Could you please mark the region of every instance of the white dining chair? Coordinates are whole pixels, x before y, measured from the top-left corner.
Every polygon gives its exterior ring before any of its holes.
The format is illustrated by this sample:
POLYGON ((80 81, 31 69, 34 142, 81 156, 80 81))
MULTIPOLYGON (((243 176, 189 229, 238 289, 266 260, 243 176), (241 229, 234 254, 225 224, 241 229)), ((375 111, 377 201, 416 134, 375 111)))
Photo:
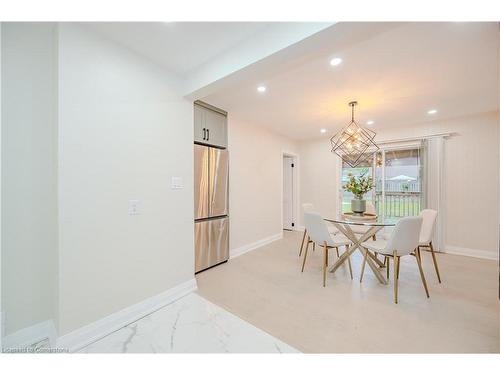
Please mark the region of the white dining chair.
POLYGON ((389 239, 387 240, 380 239, 375 241, 367 241, 361 244, 365 251, 361 273, 360 282, 362 281, 364 271, 367 259, 367 251, 372 251, 386 256, 386 267, 389 268, 389 259, 393 257, 394 265, 394 302, 398 304, 398 283, 400 263, 400 256, 411 255, 415 256, 418 266, 421 278, 427 297, 429 298, 429 294, 425 278, 421 264, 420 257, 416 254, 419 244, 420 233, 423 219, 420 217, 406 217, 399 220, 396 225, 389 239))
MULTIPOLYGON (((311 243, 312 242, 307 235, 307 229, 305 229, 303 235, 299 251, 299 258, 302 254, 302 253, 304 245, 307 237, 307 243, 311 243)), ((303 211, 304 215, 307 212, 311 212, 315 209, 314 208, 313 204, 309 203, 303 203, 302 206, 303 211)), ((333 226, 331 226, 327 224, 329 232, 333 235, 338 234, 339 230, 333 226)), ((315 245, 313 242, 313 252, 315 249, 315 245)), ((337 256, 338 254, 338 248, 337 250, 337 256)))
MULTIPOLYGON (((347 252, 349 246, 352 242, 342 235, 332 235, 329 231, 326 223, 320 214, 313 212, 306 212, 304 215, 304 223, 309 237, 313 243, 323 247, 324 251, 323 266, 323 286, 326 286, 326 272, 328 265, 328 253, 329 249, 334 248, 338 251, 339 246, 345 246, 347 252)), ((307 257, 309 243, 306 244, 301 273, 304 271, 305 264, 307 257)), ((351 279, 353 278, 350 258, 348 258, 348 262, 351 279)))
POLYGON ((417 254, 421 260, 421 254, 420 249, 425 248, 429 249, 431 253, 435 269, 439 283, 441 283, 441 279, 436 257, 434 249, 432 243, 432 239, 434 232, 438 211, 431 209, 423 209, 420 214, 423 220, 420 235, 419 241, 419 245, 417 250, 417 254))
MULTIPOLYGON (((303 248, 304 247, 304 243, 306 240, 307 238, 307 245, 312 242, 307 235, 307 230, 305 227, 304 231, 303 236, 301 243, 301 245, 299 251, 299 258, 302 254, 303 248)), ((313 209, 313 205, 310 203, 303 203, 302 206, 303 213, 304 215, 308 212, 311 212, 313 209)), ((314 252, 314 247, 313 250, 314 252)))

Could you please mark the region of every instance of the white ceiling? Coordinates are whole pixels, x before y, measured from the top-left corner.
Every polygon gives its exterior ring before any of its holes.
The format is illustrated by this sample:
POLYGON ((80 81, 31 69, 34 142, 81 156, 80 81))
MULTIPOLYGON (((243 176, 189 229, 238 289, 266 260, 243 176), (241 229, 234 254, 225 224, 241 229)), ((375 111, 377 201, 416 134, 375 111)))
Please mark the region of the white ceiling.
POLYGON ((84 25, 108 38, 126 46, 140 54, 146 56, 160 64, 173 73, 183 76, 210 60, 258 32, 262 31, 272 23, 258 22, 173 22, 169 23, 153 22, 92 22, 84 25))
MULTIPOLYGON (((322 32, 328 38, 302 56, 300 63, 284 64, 260 72, 258 77, 245 78, 243 72, 240 81, 233 75, 232 84, 203 99, 210 103, 226 110, 233 116, 296 139, 306 139, 320 136, 319 128, 327 128, 326 136, 331 135, 347 122, 350 115, 347 103, 354 99, 359 102, 357 118, 361 124, 370 119, 375 121, 374 130, 387 127, 410 126, 432 120, 451 118, 469 114, 498 110, 498 23, 464 23, 454 22, 450 23, 420 23, 388 24, 387 29, 360 39, 350 37, 371 24, 357 23, 337 24, 322 32), (333 56, 341 57, 344 62, 339 66, 333 67, 328 63, 333 56), (268 89, 263 95, 257 92, 255 87, 264 83, 268 89), (430 117, 426 111, 435 107, 439 113, 430 117)), ((286 49, 299 48, 292 45, 286 49)))

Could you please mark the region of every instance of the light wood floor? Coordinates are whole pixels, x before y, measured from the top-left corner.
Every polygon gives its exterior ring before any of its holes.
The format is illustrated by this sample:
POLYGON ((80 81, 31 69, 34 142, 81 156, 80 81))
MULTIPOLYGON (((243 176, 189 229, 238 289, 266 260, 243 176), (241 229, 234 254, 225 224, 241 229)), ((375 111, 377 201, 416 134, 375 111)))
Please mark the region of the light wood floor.
MULTIPOLYGON (((426 298, 419 276, 415 259, 409 256, 401 258, 399 300, 398 306, 393 303, 392 282, 386 286, 379 284, 367 266, 362 285, 359 281, 361 257, 358 251, 353 258, 354 281, 350 279, 347 266, 343 266, 334 274, 328 274, 326 288, 322 287, 321 263, 322 251, 310 252, 304 273, 300 272, 298 249, 302 233, 285 231, 283 239, 233 259, 227 263, 196 275, 200 295, 303 352, 387 352, 444 352, 500 352, 500 304, 498 298, 498 269, 495 261, 443 254, 438 255, 443 284, 438 284, 429 253, 423 253, 423 264, 430 291, 430 299, 426 298)), ((331 251, 330 261, 337 259, 331 251)))

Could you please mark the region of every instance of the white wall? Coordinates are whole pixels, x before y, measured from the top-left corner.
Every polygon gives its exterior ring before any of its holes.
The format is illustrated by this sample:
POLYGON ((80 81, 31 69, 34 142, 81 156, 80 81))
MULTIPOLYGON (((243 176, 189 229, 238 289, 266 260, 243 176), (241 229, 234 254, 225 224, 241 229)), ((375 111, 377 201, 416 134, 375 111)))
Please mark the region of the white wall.
POLYGON ((294 142, 286 138, 254 125, 245 122, 233 117, 229 114, 228 137, 230 158, 229 179, 230 241, 230 247, 232 251, 272 236, 282 234, 282 151, 294 153, 298 152, 294 142))
MULTIPOLYGON (((498 92, 497 90, 498 100, 498 104, 499 114, 497 118, 498 128, 498 136, 499 134, 498 142, 500 146, 500 28, 497 35, 498 45, 498 63, 499 61, 497 76, 498 92)), ((498 183, 497 194, 499 197, 499 203, 498 214, 499 212, 498 221, 498 232, 499 240, 498 245, 499 257, 500 255, 500 151, 499 154, 499 168, 498 183)), ((500 273, 499 275, 499 285, 500 283, 500 273)), ((499 290, 499 298, 500 296, 500 288, 499 290)))
MULTIPOLYGON (((334 217, 338 211, 339 193, 339 161, 338 157, 330 152, 330 143, 328 138, 323 139, 308 141, 299 143, 299 151, 301 160, 300 191, 301 203, 310 203, 314 205, 314 210, 320 213, 324 217, 334 217)), ((303 212, 301 207, 299 216, 301 225, 303 225, 303 212)))
POLYGON ((193 104, 180 97, 176 80, 155 65, 121 47, 75 25, 61 24, 59 32, 59 179, 60 257, 59 308, 60 312, 59 333, 62 335, 193 278, 194 270, 193 220, 193 181, 192 176, 193 154, 193 104), (140 200, 142 213, 136 216, 128 216, 128 200, 140 200), (182 176, 185 186, 184 190, 170 190, 171 176, 182 176))
MULTIPOLYGON (((442 132, 454 132, 458 134, 445 141, 445 174, 444 178, 447 209, 445 213, 446 251, 464 253, 492 258, 498 257, 498 236, 499 198, 498 193, 499 167, 499 136, 498 113, 487 113, 479 115, 464 117, 446 121, 437 121, 416 127, 379 130, 377 136, 378 141, 422 136, 442 132)), ((336 157, 330 153, 329 139, 325 139, 305 142, 300 145, 300 154, 302 163, 301 182, 301 202, 311 202, 325 216, 337 210, 339 182, 338 178, 340 165, 335 162, 336 157)))
POLYGON ((415 128, 402 130, 386 130, 379 133, 380 139, 397 138, 403 136, 417 136, 441 132, 454 132, 458 134, 445 141, 445 174, 444 178, 446 214, 445 212, 446 251, 468 252, 493 257, 498 255, 498 236, 497 223, 499 202, 497 181, 499 177, 499 156, 498 113, 488 113, 480 115, 464 117, 452 120, 429 123, 415 128))
POLYGON ((2 306, 5 317, 5 335, 41 322, 56 319, 57 245, 57 159, 56 86, 55 73, 56 51, 56 25, 49 23, 2 23, 2 235, 2 306))
MULTIPOLYGON (((2 215, 0 214, 0 349, 2 346, 2 338, 4 334, 3 316, 2 293, 2 247, 2 215)), ((2 24, 0 21, 0 177, 2 173, 2 136, 1 138, 2 121, 1 117, 2 111, 2 92, 1 88, 2 84, 2 24)), ((2 212, 2 185, 0 181, 0 213, 2 212)))

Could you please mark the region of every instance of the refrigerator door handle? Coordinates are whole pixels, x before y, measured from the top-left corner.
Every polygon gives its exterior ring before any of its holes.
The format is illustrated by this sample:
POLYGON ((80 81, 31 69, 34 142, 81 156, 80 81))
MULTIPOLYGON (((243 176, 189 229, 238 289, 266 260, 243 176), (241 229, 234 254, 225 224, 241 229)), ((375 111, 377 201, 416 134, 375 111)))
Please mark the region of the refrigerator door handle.
POLYGON ((210 138, 210 135, 209 130, 211 129, 207 129, 207 142, 210 138))
POLYGON ((203 140, 206 140, 206 128, 203 128, 203 140))

